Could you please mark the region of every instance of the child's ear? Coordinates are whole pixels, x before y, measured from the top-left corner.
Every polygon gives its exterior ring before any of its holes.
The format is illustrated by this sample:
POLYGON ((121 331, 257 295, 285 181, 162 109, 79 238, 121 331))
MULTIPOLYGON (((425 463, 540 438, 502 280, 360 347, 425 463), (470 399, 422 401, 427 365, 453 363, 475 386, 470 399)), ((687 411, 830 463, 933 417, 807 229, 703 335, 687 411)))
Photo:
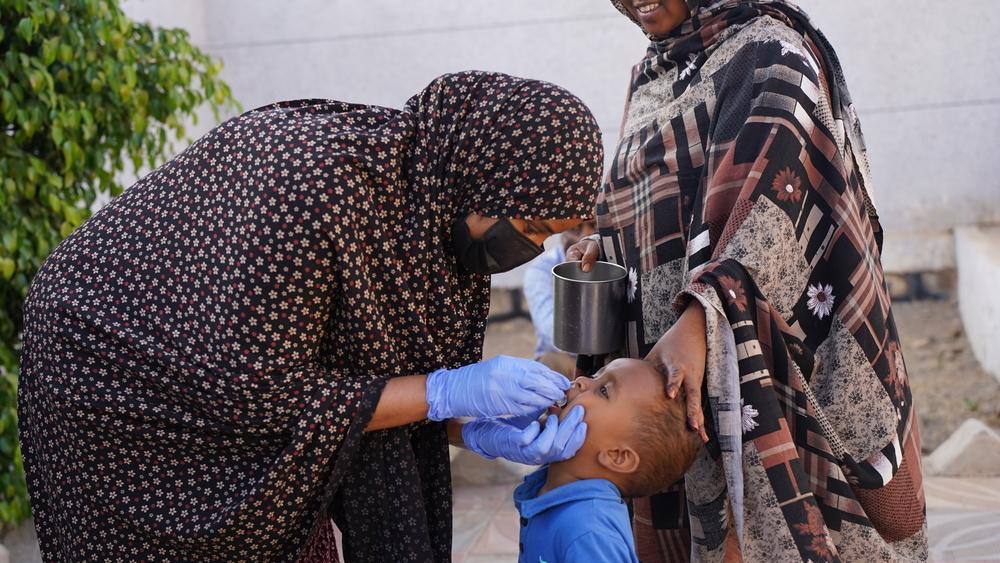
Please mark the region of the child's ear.
POLYGON ((617 473, 626 474, 634 473, 638 469, 639 463, 639 455, 635 450, 627 446, 602 450, 598 454, 598 461, 600 465, 609 470, 617 473))

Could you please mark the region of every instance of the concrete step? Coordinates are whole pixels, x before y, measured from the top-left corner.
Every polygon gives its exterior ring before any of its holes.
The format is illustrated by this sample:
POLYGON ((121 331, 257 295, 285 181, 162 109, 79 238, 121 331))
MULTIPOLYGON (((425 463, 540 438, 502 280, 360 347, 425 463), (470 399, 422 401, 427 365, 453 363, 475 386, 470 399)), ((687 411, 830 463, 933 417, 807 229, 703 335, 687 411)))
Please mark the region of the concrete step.
POLYGON ((955 232, 956 260, 958 279, 958 292, 960 313, 973 351, 982 367, 1000 380, 1000 226, 958 227, 955 232))
POLYGON ((960 477, 1000 477, 1000 435, 977 419, 967 419, 960 427, 929 456, 925 460, 925 472, 929 475, 960 477))

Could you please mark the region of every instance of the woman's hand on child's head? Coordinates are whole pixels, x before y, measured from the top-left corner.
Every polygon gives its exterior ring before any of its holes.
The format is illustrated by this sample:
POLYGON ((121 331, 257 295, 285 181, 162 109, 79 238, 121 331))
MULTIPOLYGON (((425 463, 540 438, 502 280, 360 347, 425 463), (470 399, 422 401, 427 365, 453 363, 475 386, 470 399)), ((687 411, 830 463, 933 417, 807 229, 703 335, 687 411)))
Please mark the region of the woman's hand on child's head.
POLYGON ((703 441, 708 442, 708 437, 704 427, 704 415, 701 404, 702 391, 707 353, 705 314, 704 308, 699 301, 693 298, 678 321, 663 335, 646 356, 646 360, 668 375, 667 394, 670 398, 675 398, 682 385, 686 394, 688 426, 700 433, 703 441))
POLYGON ((500 457, 516 462, 531 465, 540 465, 564 460, 574 456, 583 444, 586 435, 587 425, 583 421, 584 411, 582 406, 576 406, 561 422, 557 416, 550 416, 546 419, 544 429, 538 421, 531 422, 527 427, 521 429, 506 421, 495 419, 479 419, 466 423, 462 429, 462 436, 465 446, 488 459, 500 457))

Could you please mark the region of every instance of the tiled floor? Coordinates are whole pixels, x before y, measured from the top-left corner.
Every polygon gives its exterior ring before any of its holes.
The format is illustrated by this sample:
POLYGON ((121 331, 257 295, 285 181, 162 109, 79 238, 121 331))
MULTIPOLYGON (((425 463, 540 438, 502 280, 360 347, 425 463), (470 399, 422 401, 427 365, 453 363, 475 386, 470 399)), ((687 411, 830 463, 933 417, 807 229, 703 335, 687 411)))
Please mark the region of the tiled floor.
MULTIPOLYGON (((924 480, 930 528, 932 561, 942 562, 975 561, 1000 561, 1000 478, 931 478, 924 480)), ((456 485, 454 499, 454 561, 458 563, 505 563, 517 560, 518 516, 511 500, 514 484, 496 485, 456 485)), ((12 563, 40 562, 33 530, 28 524, 5 538, 12 563)))
MULTIPOLYGON (((921 409, 923 431, 936 430, 939 441, 951 433, 968 413, 962 409, 976 387, 969 388, 969 371, 978 368, 961 331, 961 322, 954 301, 924 301, 916 303, 896 304, 897 322, 907 348, 907 367, 911 372, 915 394, 920 393, 929 406, 921 409), (940 387, 942 370, 960 375, 962 380, 944 390, 940 387), (923 388, 918 389, 921 380, 926 382, 923 388), (953 334, 946 338, 941 334, 953 334)), ((932 478, 925 478, 932 559, 939 562, 964 561, 1000 561, 1000 479, 932 478)), ((477 485, 457 486, 455 490, 454 560, 467 563, 508 562, 517 560, 518 517, 510 499, 516 480, 504 485, 477 485)), ((534 332, 528 320, 490 324, 485 343, 484 358, 501 353, 529 357, 534 347, 534 332)), ((458 464, 466 469, 466 477, 478 478, 475 483, 496 482, 497 473, 484 477, 485 465, 470 467, 468 459, 458 464)), ((502 312, 508 308, 506 293, 494 290, 493 311, 502 312)), ((982 371, 983 378, 970 380, 989 386, 991 398, 996 383, 982 371)), ((986 401, 982 404, 981 413, 994 412, 986 401)))
POLYGON ((517 561, 518 547, 519 519, 510 496, 515 485, 484 485, 455 487, 454 502, 454 520, 453 561, 457 563, 484 563, 517 561))
POLYGON ((931 554, 936 561, 1000 561, 1000 478, 949 478, 939 477, 925 479, 925 490, 927 499, 931 541, 931 554))
MULTIPOLYGON (((1000 478, 931 478, 925 480, 930 530, 932 560, 940 562, 965 561, 1000 561, 1000 478)), ((460 486, 455 488, 454 545, 454 561, 464 563, 495 563, 515 561, 517 556, 518 516, 510 498, 514 485, 484 485, 480 486, 460 486)))

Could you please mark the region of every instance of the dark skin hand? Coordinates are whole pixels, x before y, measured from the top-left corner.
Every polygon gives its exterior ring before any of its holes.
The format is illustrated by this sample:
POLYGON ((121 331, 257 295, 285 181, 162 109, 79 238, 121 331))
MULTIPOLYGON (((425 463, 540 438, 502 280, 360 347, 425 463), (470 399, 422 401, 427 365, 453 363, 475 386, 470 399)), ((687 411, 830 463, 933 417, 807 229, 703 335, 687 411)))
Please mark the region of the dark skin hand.
POLYGON ((705 310, 699 301, 692 299, 685 310, 671 328, 664 333, 645 358, 668 376, 667 395, 674 399, 682 385, 686 393, 687 411, 687 421, 690 428, 699 432, 703 441, 707 443, 708 437, 704 427, 704 414, 702 408, 702 391, 707 353, 705 310))
MULTIPOLYGON (((704 415, 701 405, 702 391, 707 353, 705 310, 699 301, 692 299, 685 310, 671 328, 664 333, 645 358, 668 376, 667 394, 673 399, 682 385, 686 393, 688 426, 699 432, 703 440, 707 442, 708 437, 704 427, 704 415)), ((566 257, 567 261, 580 260, 582 271, 589 271, 600 256, 600 249, 598 243, 592 240, 582 240, 567 249, 566 257)))
POLYGON ((600 257, 600 249, 599 245, 596 241, 588 239, 582 239, 566 249, 566 261, 581 261, 581 269, 585 272, 589 272, 595 263, 600 257))
POLYGON ((596 232, 595 224, 594 220, 588 220, 562 233, 560 241, 563 246, 563 250, 565 251, 574 244, 584 237, 592 235, 596 232))

